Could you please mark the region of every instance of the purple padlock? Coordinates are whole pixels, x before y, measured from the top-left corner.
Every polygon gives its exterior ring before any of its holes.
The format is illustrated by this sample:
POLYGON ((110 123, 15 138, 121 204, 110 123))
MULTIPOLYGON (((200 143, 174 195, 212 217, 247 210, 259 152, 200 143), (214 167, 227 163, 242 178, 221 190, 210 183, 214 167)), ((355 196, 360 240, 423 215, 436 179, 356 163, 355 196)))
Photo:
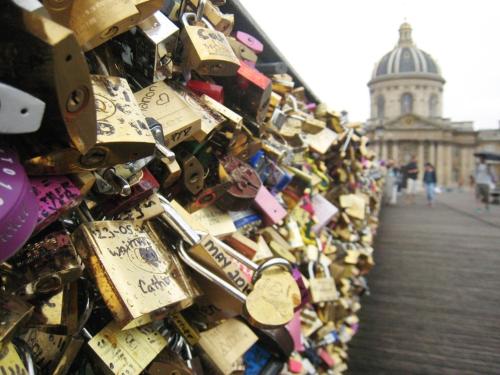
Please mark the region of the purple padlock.
POLYGON ((237 31, 235 36, 238 41, 243 44, 247 47, 251 49, 254 53, 259 54, 263 52, 264 47, 262 43, 250 34, 241 31, 237 31))
POLYGON ((2 262, 17 252, 30 237, 37 221, 38 207, 31 185, 15 151, 8 147, 0 146, 0 262, 2 262))
POLYGON ((82 197, 80 190, 76 187, 68 177, 64 176, 48 176, 44 177, 31 177, 30 180, 38 204, 37 225, 34 232, 39 232, 55 221, 65 212, 75 207, 79 204, 82 197))

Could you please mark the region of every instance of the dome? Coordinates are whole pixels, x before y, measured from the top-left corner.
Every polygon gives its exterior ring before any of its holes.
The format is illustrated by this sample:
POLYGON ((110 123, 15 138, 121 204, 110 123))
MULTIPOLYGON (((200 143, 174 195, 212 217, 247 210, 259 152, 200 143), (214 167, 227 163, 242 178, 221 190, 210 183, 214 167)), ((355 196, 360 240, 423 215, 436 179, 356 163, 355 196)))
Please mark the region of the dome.
POLYGON ((383 56, 381 60, 377 63, 373 72, 372 79, 382 79, 388 76, 414 75, 424 75, 429 78, 436 78, 442 80, 439 67, 435 60, 426 52, 416 47, 411 36, 412 30, 411 26, 406 22, 401 25, 399 30, 400 36, 398 43, 394 49, 383 56))

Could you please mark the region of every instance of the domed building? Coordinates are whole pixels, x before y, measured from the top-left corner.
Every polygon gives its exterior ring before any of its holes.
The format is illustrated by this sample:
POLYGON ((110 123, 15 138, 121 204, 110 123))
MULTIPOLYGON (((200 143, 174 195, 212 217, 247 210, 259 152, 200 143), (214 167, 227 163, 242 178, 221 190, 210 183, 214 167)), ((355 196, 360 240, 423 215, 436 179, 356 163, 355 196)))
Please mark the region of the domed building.
POLYGON ((371 116, 367 123, 366 130, 380 159, 392 159, 401 165, 406 164, 414 154, 418 160, 420 175, 422 175, 425 163, 429 162, 436 166, 438 185, 451 186, 466 182, 474 168, 474 153, 476 149, 478 137, 471 121, 457 122, 443 117, 443 90, 445 82, 438 64, 430 54, 418 48, 412 40, 412 27, 406 22, 399 28, 399 41, 392 51, 385 54, 375 66, 371 79, 368 83, 371 103, 371 116))

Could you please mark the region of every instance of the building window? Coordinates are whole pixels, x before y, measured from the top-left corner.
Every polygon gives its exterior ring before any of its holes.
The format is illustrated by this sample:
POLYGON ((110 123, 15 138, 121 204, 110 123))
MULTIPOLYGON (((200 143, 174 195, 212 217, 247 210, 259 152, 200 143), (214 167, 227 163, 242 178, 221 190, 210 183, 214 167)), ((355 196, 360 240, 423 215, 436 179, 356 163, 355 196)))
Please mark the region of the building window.
POLYGON ((383 95, 379 95, 377 98, 377 118, 381 120, 383 120, 385 116, 385 99, 383 95))
POLYGON ((429 99, 429 116, 432 117, 437 117, 438 115, 437 111, 438 105, 438 100, 437 95, 433 94, 432 94, 429 99))
POLYGON ((413 106, 413 98, 412 94, 408 93, 404 93, 401 98, 401 113, 404 114, 409 114, 412 112, 413 106))

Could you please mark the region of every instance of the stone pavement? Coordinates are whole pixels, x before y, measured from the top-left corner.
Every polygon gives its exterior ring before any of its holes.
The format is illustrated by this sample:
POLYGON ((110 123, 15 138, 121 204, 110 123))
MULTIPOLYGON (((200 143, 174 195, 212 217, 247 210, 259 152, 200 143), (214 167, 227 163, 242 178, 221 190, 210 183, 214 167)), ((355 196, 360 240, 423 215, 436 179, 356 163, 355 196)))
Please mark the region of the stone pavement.
POLYGON ((381 216, 381 224, 375 247, 375 260, 377 264, 368 277, 372 295, 363 298, 360 316, 360 330, 350 345, 349 375, 368 374, 500 374, 500 206, 493 206, 489 213, 476 213, 472 192, 465 193, 444 193, 438 196, 438 202, 434 208, 426 207, 423 197, 419 197, 415 206, 400 204, 394 207, 384 207, 381 216))

